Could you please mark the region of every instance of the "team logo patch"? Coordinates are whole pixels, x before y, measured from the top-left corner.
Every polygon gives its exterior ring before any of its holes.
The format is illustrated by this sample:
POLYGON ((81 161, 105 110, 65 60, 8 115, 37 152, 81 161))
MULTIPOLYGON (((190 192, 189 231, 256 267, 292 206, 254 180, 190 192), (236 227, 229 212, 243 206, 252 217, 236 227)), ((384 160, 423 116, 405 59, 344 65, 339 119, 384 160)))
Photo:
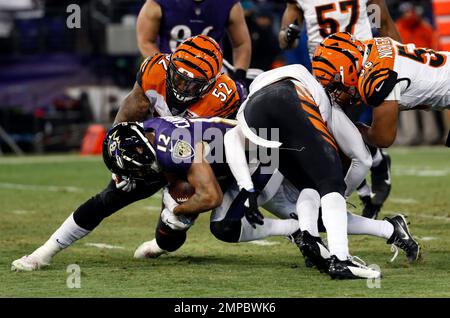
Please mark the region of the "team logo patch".
POLYGON ((187 142, 182 140, 177 140, 172 153, 173 157, 179 159, 184 159, 191 158, 194 154, 194 150, 191 145, 187 142))

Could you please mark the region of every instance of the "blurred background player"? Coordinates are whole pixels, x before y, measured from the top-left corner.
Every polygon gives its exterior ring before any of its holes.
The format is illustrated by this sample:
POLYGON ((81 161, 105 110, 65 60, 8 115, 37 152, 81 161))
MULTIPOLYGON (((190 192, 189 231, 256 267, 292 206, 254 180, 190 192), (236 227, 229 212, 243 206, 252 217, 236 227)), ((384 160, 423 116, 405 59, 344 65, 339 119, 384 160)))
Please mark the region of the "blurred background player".
POLYGON ((220 44, 228 38, 231 43, 233 59, 233 69, 229 72, 232 78, 246 88, 245 80, 251 57, 251 41, 241 4, 238 0, 224 0, 220 1, 210 0, 147 0, 139 13, 137 21, 137 36, 139 49, 143 57, 151 56, 157 52, 172 53, 180 43, 190 36, 201 34, 207 35, 213 38, 220 44))
MULTIPOLYGON (((173 114, 179 114, 187 116, 219 116, 226 117, 235 114, 240 100, 234 82, 226 75, 220 72, 222 64, 222 54, 219 46, 211 37, 200 35, 186 39, 173 54, 164 54, 160 53, 148 58, 143 62, 137 75, 137 79, 133 89, 123 102, 114 123, 129 121, 141 121, 148 117, 169 116, 173 114)), ((30 255, 14 261, 12 266, 14 270, 36 270, 43 266, 48 265, 55 254, 82 238, 98 226, 103 219, 132 203, 149 197, 162 188, 165 183, 163 176, 155 174, 152 180, 135 180, 131 178, 114 175, 105 189, 82 204, 66 220, 44 245, 40 247, 30 255)))
MULTIPOLYGON (((302 26, 306 27, 308 38, 308 49, 311 60, 317 46, 321 43, 324 38, 336 32, 343 31, 349 32, 362 39, 367 40, 372 38, 372 22, 381 23, 376 26, 378 35, 390 37, 400 41, 400 37, 384 0, 357 0, 353 1, 317 0, 288 0, 281 22, 281 29, 279 33, 279 44, 282 49, 289 49, 298 45, 298 37, 302 26)), ((358 193, 363 204, 363 216, 376 218, 391 189, 390 170, 390 158, 388 154, 375 147, 370 147, 373 158, 373 165, 371 171, 371 188, 365 180, 358 189, 358 193)), ((364 118, 364 122, 371 124, 370 107, 365 110, 370 114, 358 118, 361 113, 350 115, 355 121, 364 118)))
POLYGON ((367 143, 382 147, 388 147, 392 145, 396 137, 399 111, 420 109, 442 111, 450 108, 450 52, 441 51, 437 52, 427 48, 416 48, 414 44, 402 44, 390 38, 376 38, 363 42, 348 33, 340 32, 327 37, 316 50, 314 58, 314 73, 324 86, 328 88, 331 94, 346 95, 353 99, 360 100, 373 108, 373 119, 370 127, 360 123, 358 127, 367 143), (337 70, 350 69, 345 77, 337 70))
MULTIPOLYGON (((401 112, 399 116, 399 127, 397 143, 407 145, 434 144, 439 144, 442 139, 444 131, 443 126, 443 113, 434 111, 416 111, 414 112, 401 112)), ((420 6, 416 6, 409 2, 403 2, 399 7, 400 17, 396 22, 397 28, 404 43, 412 43, 419 47, 423 47, 438 50, 438 38, 436 32, 423 16, 423 8, 420 6)))

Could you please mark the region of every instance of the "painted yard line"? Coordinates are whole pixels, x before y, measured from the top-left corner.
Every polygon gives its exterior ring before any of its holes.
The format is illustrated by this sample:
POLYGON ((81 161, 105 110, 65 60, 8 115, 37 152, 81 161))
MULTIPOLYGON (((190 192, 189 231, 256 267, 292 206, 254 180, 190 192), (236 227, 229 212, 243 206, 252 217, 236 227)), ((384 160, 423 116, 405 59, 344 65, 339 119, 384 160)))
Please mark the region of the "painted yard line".
POLYGON ((412 215, 417 216, 423 218, 431 219, 436 220, 445 221, 449 222, 450 221, 450 217, 444 216, 427 215, 425 214, 414 214, 412 215))
POLYGON ((29 164, 52 163, 57 163, 80 162, 97 162, 95 161, 101 162, 101 156, 85 156, 74 155, 70 156, 36 156, 14 157, 8 157, 0 158, 0 165, 12 165, 29 164))
POLYGON ((418 201, 414 199, 410 198, 391 198, 388 200, 394 203, 405 204, 414 204, 418 203, 418 201))
POLYGON ((408 176, 429 177, 443 177, 449 175, 450 175, 450 169, 432 169, 424 167, 422 168, 408 168, 397 167, 393 168, 393 174, 397 176, 408 176))
POLYGON ((246 243, 248 243, 261 246, 269 246, 281 244, 278 242, 273 242, 265 240, 256 240, 254 241, 250 241, 246 243))
POLYGON ((85 243, 86 246, 94 247, 102 249, 125 249, 124 247, 112 245, 107 244, 103 243, 85 243))
POLYGON ((416 237, 420 240, 425 241, 429 241, 438 239, 438 237, 416 237))
POLYGON ((34 185, 27 184, 5 183, 0 183, 0 189, 4 189, 25 190, 36 190, 40 191, 59 192, 64 191, 71 192, 75 192, 90 191, 90 189, 86 189, 72 186, 56 186, 34 185))
POLYGON ((21 215, 34 214, 35 212, 36 211, 26 210, 13 210, 12 213, 17 215, 21 215))

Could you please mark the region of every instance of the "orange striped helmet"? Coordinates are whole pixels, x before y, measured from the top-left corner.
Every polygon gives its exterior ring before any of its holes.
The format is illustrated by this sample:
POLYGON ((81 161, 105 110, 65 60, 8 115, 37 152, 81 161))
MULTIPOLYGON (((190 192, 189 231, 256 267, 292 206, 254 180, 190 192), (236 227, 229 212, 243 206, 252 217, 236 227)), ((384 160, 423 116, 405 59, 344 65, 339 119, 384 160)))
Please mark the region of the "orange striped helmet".
POLYGON ((362 63, 364 54, 365 46, 362 42, 354 38, 350 33, 344 32, 339 32, 329 36, 322 41, 315 51, 312 62, 313 74, 321 83, 328 92, 332 94, 339 101, 343 96, 342 100, 349 101, 343 95, 347 94, 352 99, 358 99, 358 92, 357 87, 359 74, 362 68, 362 63))
POLYGON ((219 45, 215 40, 205 35, 198 35, 187 39, 181 43, 171 55, 167 75, 167 86, 170 93, 180 102, 191 102, 205 95, 214 84, 220 73, 222 66, 222 53, 219 45))

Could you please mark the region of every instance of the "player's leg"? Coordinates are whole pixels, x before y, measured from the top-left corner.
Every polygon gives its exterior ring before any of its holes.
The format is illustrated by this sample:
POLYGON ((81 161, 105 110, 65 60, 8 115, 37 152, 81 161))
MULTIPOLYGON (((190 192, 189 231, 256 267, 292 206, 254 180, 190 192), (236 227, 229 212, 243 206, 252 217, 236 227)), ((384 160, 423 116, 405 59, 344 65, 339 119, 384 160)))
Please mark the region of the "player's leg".
POLYGON ((283 215, 283 219, 264 218, 264 224, 254 227, 248 222, 244 216, 244 206, 246 199, 240 192, 236 183, 232 184, 224 194, 224 199, 221 205, 212 212, 210 228, 213 235, 220 240, 227 242, 246 242, 266 238, 272 236, 288 236, 298 230, 298 224, 296 220, 289 217, 291 214, 295 214, 295 204, 293 207, 286 200, 281 203, 278 194, 283 177, 278 171, 271 175, 266 175, 260 174, 260 168, 251 176, 256 190, 260 192, 258 199, 258 205, 279 216, 283 215), (283 205, 283 210, 276 207, 280 205, 283 205))
POLYGON ((355 235, 369 235, 385 239, 387 244, 391 244, 403 250, 406 254, 408 261, 413 262, 417 260, 420 256, 420 246, 411 234, 404 216, 400 214, 392 217, 387 217, 382 220, 375 220, 353 214, 349 212, 347 213, 348 219, 348 234, 355 235))
MULTIPOLYGON (((313 182, 321 198, 322 214, 323 222, 327 230, 328 241, 331 257, 330 273, 331 277, 346 278, 357 278, 378 277, 380 273, 351 261, 348 248, 346 204, 344 197, 345 184, 336 144, 321 117, 319 109, 312 99, 308 97, 308 93, 302 94, 302 100, 297 92, 299 88, 289 81, 281 81, 265 88, 254 94, 248 101, 244 113, 247 125, 257 129, 275 127, 279 129, 279 141, 283 144, 279 149, 279 171, 299 189, 301 189, 301 180, 306 174, 313 182)), ((268 136, 270 141, 272 136, 268 136)))
POLYGON ((62 224, 51 236, 46 242, 32 253, 17 260, 12 263, 12 270, 25 271, 31 271, 50 264, 51 260, 57 253, 73 244, 73 243, 87 235, 100 224, 103 219, 132 203, 150 196, 159 190, 164 184, 162 179, 151 183, 137 182, 136 189, 130 192, 125 192, 116 188, 114 181, 111 181, 103 191, 92 197, 77 208, 62 224))
POLYGON ((134 254, 134 258, 139 259, 152 258, 156 258, 164 254, 176 251, 185 243, 187 237, 187 233, 188 229, 181 230, 172 228, 168 225, 164 223, 160 217, 158 221, 157 226, 155 232, 155 237, 153 240, 144 242, 136 249, 134 254))

